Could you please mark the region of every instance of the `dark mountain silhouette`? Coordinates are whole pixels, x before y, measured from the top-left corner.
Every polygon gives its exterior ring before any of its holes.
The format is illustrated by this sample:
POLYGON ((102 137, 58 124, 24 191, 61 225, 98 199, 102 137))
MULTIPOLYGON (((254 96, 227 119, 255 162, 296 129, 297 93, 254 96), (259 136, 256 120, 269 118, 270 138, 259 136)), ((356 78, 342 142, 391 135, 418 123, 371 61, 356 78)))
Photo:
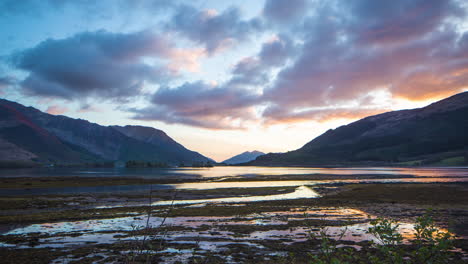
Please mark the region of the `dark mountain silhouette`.
POLYGON ((174 140, 161 130, 156 129, 151 127, 137 126, 128 126, 112 126, 112 127, 128 137, 133 138, 139 141, 144 142, 165 151, 165 154, 182 163, 190 164, 193 162, 205 162, 209 161, 214 163, 214 161, 204 156, 197 152, 189 150, 174 140))
POLYGON ((103 126, 80 119, 75 119, 64 116, 57 116, 48 114, 31 107, 26 107, 20 104, 6 100, 0 99, 0 160, 6 161, 21 160, 27 161, 31 160, 46 163, 75 163, 136 160, 141 161, 154 161, 172 164, 199 162, 206 162, 211 160, 196 152, 190 151, 159 130, 148 127, 128 127, 103 126))
POLYGON ((379 164, 386 165, 390 164, 409 165, 439 164, 444 166, 444 162, 450 162, 454 164, 467 164, 468 138, 468 92, 464 92, 418 109, 395 111, 367 117, 336 129, 331 129, 308 143, 298 150, 277 154, 269 154, 259 157, 248 165, 330 165, 379 164))
POLYGON ((236 164, 248 162, 254 160, 259 156, 264 155, 265 153, 258 151, 250 151, 252 152, 247 151, 232 157, 222 162, 222 163, 231 164, 236 164))

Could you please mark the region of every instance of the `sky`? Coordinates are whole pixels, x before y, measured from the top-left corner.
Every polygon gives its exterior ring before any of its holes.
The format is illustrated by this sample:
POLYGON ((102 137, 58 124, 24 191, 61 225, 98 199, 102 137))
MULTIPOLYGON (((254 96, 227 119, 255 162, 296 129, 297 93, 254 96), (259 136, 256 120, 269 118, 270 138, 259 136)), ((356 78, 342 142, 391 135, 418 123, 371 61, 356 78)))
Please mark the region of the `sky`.
POLYGON ((454 94, 468 90, 468 2, 460 0, 398 0, 386 1, 364 0, 244 0, 196 0, 192 1, 164 0, 0 0, 0 97, 34 107, 51 114, 84 119, 103 125, 143 125, 160 129, 188 148, 220 161, 245 151, 282 152, 297 149, 324 132, 367 116, 393 110, 421 107, 454 94))

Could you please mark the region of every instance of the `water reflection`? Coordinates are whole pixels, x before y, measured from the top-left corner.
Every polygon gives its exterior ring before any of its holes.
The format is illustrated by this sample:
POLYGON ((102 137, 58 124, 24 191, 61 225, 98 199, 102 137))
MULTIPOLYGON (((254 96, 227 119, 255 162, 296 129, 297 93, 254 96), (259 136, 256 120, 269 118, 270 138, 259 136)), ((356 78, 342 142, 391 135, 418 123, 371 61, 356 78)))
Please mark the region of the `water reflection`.
POLYGON ((164 201, 159 201, 152 204, 155 205, 167 205, 176 204, 174 205, 183 204, 187 204, 210 203, 235 203, 250 202, 267 201, 284 200, 288 200, 306 198, 315 198, 320 196, 319 194, 309 188, 305 186, 299 186, 295 191, 290 193, 273 195, 255 196, 228 197, 209 199, 186 200, 164 201))
POLYGON ((141 192, 145 192, 161 190, 175 189, 182 190, 186 189, 199 190, 230 188, 252 188, 275 187, 296 187, 305 185, 312 186, 318 185, 337 184, 362 183, 364 184, 371 183, 455 183, 468 182, 468 177, 418 177, 414 178, 403 178, 381 179, 358 179, 314 180, 297 180, 291 181, 287 180, 279 181, 266 181, 210 182, 197 182, 177 184, 156 184, 134 185, 122 185, 70 187, 39 188, 23 189, 0 189, 0 195, 12 196, 17 195, 39 195, 62 194, 100 193, 110 193, 141 192))
POLYGON ((412 175, 418 177, 468 177, 468 167, 422 167, 414 168, 392 167, 373 167, 351 168, 317 168, 295 167, 259 167, 245 166, 241 167, 225 166, 219 166, 211 168, 172 168, 168 169, 154 168, 94 168, 90 169, 82 168, 48 168, 20 169, 10 170, 6 169, 0 170, 0 177, 97 177, 127 177, 150 178, 166 178, 170 177, 183 178, 193 178, 202 177, 206 178, 223 177, 265 175, 294 175, 317 174, 340 175, 373 175, 377 174, 392 175, 412 175))
POLYGON ((429 168, 409 168, 387 167, 347 168, 316 168, 294 167, 251 167, 247 166, 243 167, 221 166, 222 167, 204 168, 195 168, 175 169, 173 170, 183 174, 194 174, 209 178, 215 177, 234 176, 257 175, 293 175, 316 174, 345 175, 358 175, 375 174, 398 175, 411 175, 421 177, 450 177, 454 176, 463 177, 468 177, 468 167, 437 168, 433 167, 429 168))
MULTIPOLYGON (((355 209, 318 207, 314 208, 306 208, 302 207, 296 209, 252 214, 241 216, 209 217, 198 216, 190 217, 169 217, 165 219, 158 217, 150 217, 148 226, 157 227, 165 220, 165 226, 180 227, 164 234, 153 231, 151 235, 152 239, 162 238, 172 243, 181 243, 190 242, 203 243, 226 240, 222 243, 245 243, 268 240, 276 240, 286 244, 304 241, 311 238, 311 234, 317 236, 322 227, 332 239, 339 239, 344 231, 341 241, 363 242, 376 239, 366 231, 370 226, 370 219, 375 218, 362 211, 355 209), (303 225, 288 226, 296 221, 303 221, 303 225), (237 232, 234 230, 242 230, 243 225, 251 232, 237 232), (255 226, 266 226, 270 228, 255 230, 255 226), (320 225, 314 224, 316 220, 320 220, 320 225), (197 229, 201 227, 210 227, 207 229, 197 229), (343 224, 337 224, 338 220, 343 224), (180 228, 188 228, 181 231, 180 228), (234 227, 231 231, 230 226, 234 227)), ((141 215, 133 217, 124 217, 109 219, 37 224, 15 229, 3 235, 29 235, 40 234, 46 237, 40 239, 38 247, 63 247, 94 243, 107 244, 130 240, 141 239, 140 235, 132 235, 127 232, 146 226, 147 216, 141 215)), ((414 224, 401 222, 398 229, 406 240, 413 238, 414 224)), ((17 247, 27 248, 28 244, 22 244, 17 247)), ((0 248, 12 245, 0 244, 0 248)))

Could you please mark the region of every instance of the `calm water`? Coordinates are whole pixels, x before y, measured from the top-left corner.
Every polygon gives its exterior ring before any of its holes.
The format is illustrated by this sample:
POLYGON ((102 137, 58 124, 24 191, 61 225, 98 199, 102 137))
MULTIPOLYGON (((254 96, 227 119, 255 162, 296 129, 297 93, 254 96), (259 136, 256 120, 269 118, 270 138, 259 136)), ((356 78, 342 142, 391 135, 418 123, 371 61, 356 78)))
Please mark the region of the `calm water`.
POLYGON ((138 192, 162 189, 197 189, 242 188, 269 187, 288 187, 311 186, 324 184, 347 183, 420 183, 449 182, 468 182, 468 167, 448 168, 311 168, 259 167, 215 167, 213 168, 184 168, 162 169, 116 169, 110 168, 88 169, 64 168, 49 168, 14 170, 0 170, 0 177, 104 177, 129 177, 153 179, 166 179, 170 178, 187 179, 197 178, 202 179, 226 178, 240 176, 247 176, 252 177, 268 175, 344 175, 350 176, 375 175, 384 175, 384 178, 368 179, 347 179, 319 180, 307 180, 307 176, 302 180, 263 181, 231 182, 204 182, 172 184, 132 185, 52 188, 10 189, 0 189, 0 195, 30 195, 53 194, 96 193, 138 192))
POLYGON ((49 168, 6 170, 0 170, 0 177, 44 177, 48 176, 59 177, 130 177, 153 178, 166 178, 170 177, 185 178, 204 178, 223 177, 244 176, 267 175, 299 175, 316 174, 339 175, 374 175, 378 174, 399 176, 406 175, 410 175, 418 177, 468 177, 468 167, 459 167, 441 168, 437 167, 423 168, 372 167, 362 168, 312 168, 290 167, 227 167, 199 168, 174 168, 168 169, 146 168, 136 169, 114 168, 49 168))

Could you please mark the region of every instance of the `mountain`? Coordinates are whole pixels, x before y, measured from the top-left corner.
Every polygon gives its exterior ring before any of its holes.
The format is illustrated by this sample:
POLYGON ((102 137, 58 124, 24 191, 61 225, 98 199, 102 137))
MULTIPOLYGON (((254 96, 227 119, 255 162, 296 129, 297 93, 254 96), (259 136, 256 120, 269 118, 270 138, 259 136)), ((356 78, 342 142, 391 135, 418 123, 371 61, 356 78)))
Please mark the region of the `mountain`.
POLYGON ((126 161, 131 160, 161 162, 172 164, 200 162, 207 162, 211 160, 196 152, 187 149, 166 135, 163 131, 148 127, 136 126, 119 127, 115 126, 103 126, 80 119, 75 119, 64 116, 57 116, 48 114, 31 107, 26 107, 20 104, 6 100, 0 99, 0 161, 35 161, 43 163, 82 163, 87 162, 126 161))
POLYGON ((252 152, 247 151, 232 157, 222 162, 223 163, 230 164, 234 164, 245 163, 254 160, 259 156, 264 155, 265 153, 258 151, 250 151, 252 152))
POLYGON ((361 164, 386 165, 390 164, 405 165, 457 165, 468 164, 468 92, 464 92, 418 109, 395 111, 367 117, 336 129, 331 129, 308 143, 298 150, 277 154, 268 154, 259 157, 248 165, 350 165, 361 164))
POLYGON ((137 126, 110 126, 125 135, 129 137, 156 147, 165 150, 166 154, 167 155, 172 157, 180 163, 205 162, 209 162, 216 163, 211 159, 206 157, 197 152, 188 149, 174 140, 161 130, 156 129, 151 127, 137 126))

